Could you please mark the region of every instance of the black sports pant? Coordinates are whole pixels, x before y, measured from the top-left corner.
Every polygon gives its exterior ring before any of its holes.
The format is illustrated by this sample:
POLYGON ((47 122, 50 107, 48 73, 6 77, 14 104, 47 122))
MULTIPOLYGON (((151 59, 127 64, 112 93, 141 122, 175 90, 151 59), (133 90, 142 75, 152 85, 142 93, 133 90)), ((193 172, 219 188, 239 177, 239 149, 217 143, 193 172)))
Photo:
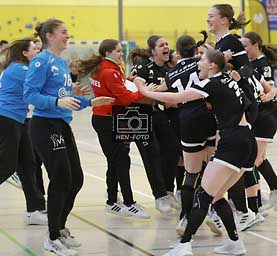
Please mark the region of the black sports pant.
POLYGON ((180 155, 180 144, 177 135, 169 118, 166 111, 158 111, 153 113, 153 128, 158 140, 160 151, 162 163, 162 171, 166 186, 167 191, 174 192, 174 182, 177 172, 177 166, 180 155))
POLYGON ((81 166, 78 152, 74 137, 70 125, 63 120, 55 118, 45 118, 34 116, 30 122, 30 131, 33 145, 44 165, 47 171, 49 179, 48 194, 48 219, 49 235, 51 240, 57 239, 60 235, 60 230, 64 228, 68 216, 73 207, 76 196, 83 184, 83 172, 81 166))
MULTIPOLYGON (((45 191, 43 179, 43 172, 41 166, 42 166, 42 162, 39 157, 38 154, 34 148, 33 149, 34 157, 36 168, 35 174, 37 182, 38 187, 42 194, 45 195, 45 191)), ((30 127, 29 123, 31 119, 30 118, 26 118, 25 124, 26 124, 28 131, 30 137, 30 127)))
POLYGON ((22 124, 12 119, 0 115, 0 180, 0 184, 6 180, 17 170, 19 177, 21 181, 26 201, 26 206, 28 213, 37 210, 45 210, 45 200, 37 185, 35 173, 35 165, 33 153, 30 138, 28 132, 27 124, 22 124))
POLYGON ((97 133, 101 148, 107 160, 106 184, 107 184, 108 199, 107 204, 114 204, 117 200, 118 182, 119 182, 124 202, 126 205, 130 205, 134 203, 129 173, 130 169, 130 156, 129 158, 130 145, 128 142, 124 142, 114 141, 112 137, 112 132, 113 120, 111 116, 100 116, 92 115, 92 125, 97 133))
POLYGON ((167 191, 174 191, 174 180, 176 176, 177 170, 177 165, 179 158, 179 147, 178 140, 172 125, 169 120, 166 112, 158 110, 153 112, 153 136, 152 141, 146 142, 135 142, 138 148, 143 161, 146 172, 150 186, 151 186, 152 192, 156 200, 157 199, 167 195, 167 191))

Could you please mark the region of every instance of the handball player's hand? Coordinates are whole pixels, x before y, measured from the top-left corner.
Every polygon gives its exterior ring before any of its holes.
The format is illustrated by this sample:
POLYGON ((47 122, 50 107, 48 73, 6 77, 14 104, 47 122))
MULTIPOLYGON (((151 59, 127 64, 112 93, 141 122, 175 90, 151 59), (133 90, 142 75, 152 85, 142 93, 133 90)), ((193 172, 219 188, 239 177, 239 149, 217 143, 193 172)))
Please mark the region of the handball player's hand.
POLYGON ((73 90, 75 95, 80 96, 90 96, 91 92, 90 87, 88 85, 84 86, 83 86, 78 82, 74 83, 73 84, 73 90))
POLYGON ((78 110, 80 107, 80 102, 79 100, 72 97, 67 97, 63 98, 59 98, 57 102, 57 106, 59 106, 59 107, 71 110, 78 110))
POLYGON ((114 102, 115 98, 103 96, 99 97, 96 98, 92 99, 91 100, 91 106, 93 107, 97 106, 108 105, 114 102))

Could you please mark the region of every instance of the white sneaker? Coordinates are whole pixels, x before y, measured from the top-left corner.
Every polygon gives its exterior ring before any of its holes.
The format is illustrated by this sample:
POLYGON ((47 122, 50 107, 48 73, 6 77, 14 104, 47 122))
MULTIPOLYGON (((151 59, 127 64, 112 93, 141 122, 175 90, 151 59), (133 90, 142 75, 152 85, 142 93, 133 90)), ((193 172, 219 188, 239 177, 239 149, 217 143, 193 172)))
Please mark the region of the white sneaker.
POLYGON ((220 218, 215 211, 212 211, 210 215, 207 215, 205 222, 212 232, 220 236, 223 234, 223 226, 222 222, 220 218))
POLYGON ((55 253, 56 255, 63 256, 77 256, 78 254, 78 252, 74 250, 70 249, 67 248, 66 245, 64 245, 62 240, 59 238, 55 240, 51 240, 47 237, 44 242, 44 246, 45 250, 55 253))
POLYGON ((9 181, 15 185, 16 186, 20 188, 22 188, 22 185, 19 177, 17 173, 18 172, 15 172, 10 176, 9 181))
POLYGON ((263 217, 267 217, 269 214, 268 209, 267 211, 266 207, 263 206, 259 207, 258 211, 259 209, 259 215, 260 213, 263 217))
POLYGON ((181 190, 177 190, 175 194, 175 197, 178 203, 181 205, 181 190))
POLYGON ((248 209, 248 212, 246 213, 238 212, 240 211, 235 212, 235 220, 238 231, 244 231, 249 228, 252 227, 255 219, 255 213, 252 211, 248 209))
POLYGON ((39 211, 37 210, 33 212, 26 212, 24 216, 24 220, 25 224, 30 225, 48 225, 48 220, 47 213, 43 213, 43 211, 39 211))
POLYGON ((80 247, 81 245, 81 244, 75 237, 71 235, 69 229, 65 228, 65 229, 60 230, 60 235, 61 235, 60 239, 62 240, 63 244, 67 246, 69 248, 73 248, 80 247))
POLYGON ((187 224, 187 218, 184 216, 179 222, 176 228, 176 232, 178 235, 178 236, 182 237, 185 231, 187 224))
POLYGON ((143 207, 137 203, 135 203, 133 204, 129 207, 125 205, 124 204, 125 210, 129 215, 129 216, 133 216, 138 218, 149 219, 150 217, 150 215, 149 214, 145 212, 143 207))
POLYGON ((241 240, 233 241, 229 239, 225 241, 222 246, 219 246, 214 248, 214 252, 217 254, 237 255, 243 255, 247 252, 242 241, 241 240))
POLYGON ((177 201, 175 196, 174 196, 173 192, 167 192, 168 196, 168 200, 171 207, 178 210, 181 208, 181 204, 177 201))
POLYGON ((274 210, 277 210, 277 190, 274 190, 270 192, 268 201, 266 207, 267 207, 267 211, 268 210, 274 207, 274 210))
POLYGON ((169 202, 168 197, 169 196, 165 196, 160 198, 159 198, 155 200, 155 205, 157 210, 158 210, 162 213, 167 213, 171 212, 172 209, 169 202))
POLYGON ((265 219, 262 215, 262 214, 258 212, 255 217, 255 218, 253 226, 257 224, 261 223, 265 221, 265 219))
POLYGON ((130 215, 126 210, 123 204, 118 203, 114 203, 113 205, 106 204, 105 207, 105 211, 111 213, 121 216, 126 217, 130 216, 130 215))
POLYGON ((193 256, 191 242, 186 242, 188 243, 178 243, 178 244, 175 248, 171 250, 167 253, 162 256, 193 256))

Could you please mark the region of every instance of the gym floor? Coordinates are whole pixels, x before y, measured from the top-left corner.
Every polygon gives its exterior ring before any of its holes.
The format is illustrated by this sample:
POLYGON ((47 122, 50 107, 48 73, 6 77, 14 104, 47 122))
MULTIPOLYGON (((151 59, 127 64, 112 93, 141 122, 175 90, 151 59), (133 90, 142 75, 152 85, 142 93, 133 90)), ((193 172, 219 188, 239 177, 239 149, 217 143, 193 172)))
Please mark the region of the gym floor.
MULTIPOLYGON (((91 110, 87 109, 80 112, 75 113, 72 125, 78 147, 85 176, 85 183, 77 198, 74 208, 68 220, 68 227, 73 235, 82 243, 82 247, 78 250, 80 256, 96 255, 101 256, 156 256, 163 255, 177 243, 177 237, 175 231, 179 213, 174 211, 167 216, 162 216, 155 208, 154 201, 138 151, 133 143, 131 147, 131 179, 135 200, 144 207, 151 216, 151 219, 139 219, 131 217, 126 218, 104 212, 106 186, 105 181, 106 162, 98 142, 97 136, 91 126, 91 110)), ((54 255, 43 250, 43 241, 47 231, 47 226, 25 226, 23 219, 25 208, 25 199, 21 190, 10 182, 6 182, 0 186, 0 256, 20 256, 27 255, 31 256, 54 255)), ((271 209, 265 222, 254 227, 248 231, 239 233, 248 251, 247 255, 256 256, 264 255, 269 256, 276 255, 277 247, 277 212, 271 209)), ((194 256, 213 255, 213 247, 219 245, 226 238, 226 234, 222 237, 216 236, 210 232, 207 226, 203 224, 192 242, 194 256)), ((276 142, 269 146, 268 157, 275 168, 277 168, 277 147, 276 142)), ((268 187, 262 180, 262 190, 268 198, 268 187)), ((47 184, 47 176, 44 172, 44 179, 47 184)))

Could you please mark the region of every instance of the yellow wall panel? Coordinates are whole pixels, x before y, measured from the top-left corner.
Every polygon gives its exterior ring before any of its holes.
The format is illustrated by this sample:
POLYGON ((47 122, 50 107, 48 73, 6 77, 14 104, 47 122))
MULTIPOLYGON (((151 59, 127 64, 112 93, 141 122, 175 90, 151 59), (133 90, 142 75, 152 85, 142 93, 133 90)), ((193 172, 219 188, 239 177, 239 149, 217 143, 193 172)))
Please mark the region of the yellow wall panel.
POLYGON ((38 21, 43 21, 49 18, 57 18, 62 20, 66 23, 69 32, 73 37, 74 40, 100 40, 106 37, 113 38, 117 38, 117 15, 115 7, 80 7, 58 6, 44 6, 43 8, 36 6, 2 6, 0 9, 1 14, 0 19, 0 39, 5 39, 9 41, 27 36, 31 36, 34 32, 34 27, 38 21))
MULTIPOLYGON (((9 41, 19 38, 31 35, 34 31, 31 26, 35 26, 38 21, 46 20, 47 18, 54 17, 61 19, 66 23, 70 34, 73 36, 72 40, 77 41, 99 41, 105 38, 118 38, 117 0, 105 0, 101 1, 93 0, 82 0, 78 1, 72 0, 65 1, 59 0, 37 1, 39 0, 24 0, 25 5, 14 5, 23 1, 19 0, 9 0, 9 4, 15 4, 13 5, 1 5, 4 1, 0 0, 0 39, 5 39, 9 41), (84 6, 76 6, 86 3, 90 5, 84 6), (61 5, 48 5, 54 2, 61 5), (39 6, 40 1, 44 6, 39 6)), ((167 1, 144 1, 124 0, 124 32, 127 40, 135 41, 141 46, 145 46, 147 37, 152 33, 164 35, 169 42, 171 47, 174 48, 176 38, 185 32, 197 37, 196 40, 200 39, 199 31, 207 28, 206 19, 209 6, 218 1, 190 1, 185 0, 181 1, 177 0, 167 1), (167 7, 170 3, 171 7, 167 7)), ((224 1, 234 4, 236 16, 238 15, 240 6, 238 0, 224 1)), ((277 32, 271 32, 271 43, 277 42, 277 32)), ((247 8, 246 9, 246 17, 252 19, 247 8)), ((246 28, 247 31, 251 30, 253 25, 249 24, 246 28)))

